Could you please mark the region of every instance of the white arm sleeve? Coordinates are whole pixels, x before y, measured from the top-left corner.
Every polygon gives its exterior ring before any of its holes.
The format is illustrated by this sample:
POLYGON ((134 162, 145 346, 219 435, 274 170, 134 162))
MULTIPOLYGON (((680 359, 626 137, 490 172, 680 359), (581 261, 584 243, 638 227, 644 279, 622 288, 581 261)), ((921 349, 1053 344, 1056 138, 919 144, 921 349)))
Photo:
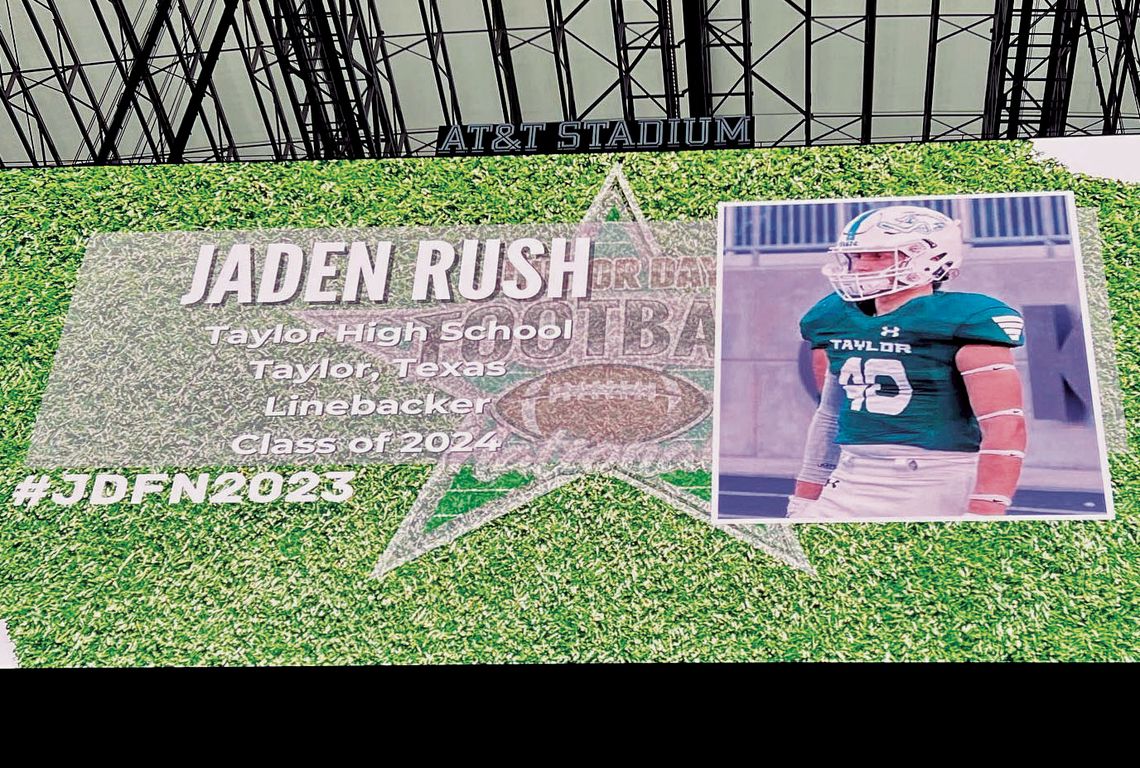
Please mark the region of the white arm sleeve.
POLYGON ((835 378, 829 372, 825 378, 820 403, 812 419, 808 430, 802 465, 796 479, 800 481, 822 484, 826 482, 837 465, 840 451, 835 439, 838 429, 838 412, 843 405, 844 395, 835 378))

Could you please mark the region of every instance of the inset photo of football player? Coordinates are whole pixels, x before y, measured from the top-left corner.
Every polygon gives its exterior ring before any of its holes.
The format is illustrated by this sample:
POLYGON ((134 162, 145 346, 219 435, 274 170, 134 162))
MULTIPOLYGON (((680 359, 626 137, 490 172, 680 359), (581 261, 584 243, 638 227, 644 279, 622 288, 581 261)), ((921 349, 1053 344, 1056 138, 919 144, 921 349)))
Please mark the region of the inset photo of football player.
POLYGON ((1006 519, 1110 519, 1112 506, 1073 196, 1068 192, 895 199, 725 203, 720 207, 713 485, 713 516, 716 523, 999 520, 1006 519))

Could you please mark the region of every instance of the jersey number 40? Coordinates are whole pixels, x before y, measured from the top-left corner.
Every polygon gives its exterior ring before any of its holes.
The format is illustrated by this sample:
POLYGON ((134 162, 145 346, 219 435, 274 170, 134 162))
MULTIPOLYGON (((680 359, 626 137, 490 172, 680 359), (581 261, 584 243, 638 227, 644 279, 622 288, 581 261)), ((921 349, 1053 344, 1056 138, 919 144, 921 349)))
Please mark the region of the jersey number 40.
POLYGON ((849 357, 843 365, 839 373, 839 382, 844 388, 853 411, 859 411, 864 409, 868 412, 883 415, 896 415, 902 412, 910 402, 913 392, 902 363, 895 359, 849 357), (883 394, 880 379, 887 379, 893 382, 895 394, 883 394))

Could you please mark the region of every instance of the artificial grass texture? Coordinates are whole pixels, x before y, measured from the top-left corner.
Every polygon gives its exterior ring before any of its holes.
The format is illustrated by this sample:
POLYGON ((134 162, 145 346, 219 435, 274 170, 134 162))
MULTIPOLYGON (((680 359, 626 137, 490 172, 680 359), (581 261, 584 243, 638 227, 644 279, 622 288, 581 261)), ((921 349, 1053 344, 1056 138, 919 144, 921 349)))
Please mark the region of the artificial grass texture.
POLYGON ((425 530, 431 532, 451 520, 506 495, 513 490, 526 487, 534 481, 534 476, 516 471, 510 471, 496 477, 492 480, 484 482, 478 479, 469 465, 465 465, 455 474, 447 494, 443 496, 431 519, 426 523, 425 530))
MULTIPOLYGON (((604 478, 583 478, 374 581, 368 574, 430 472, 424 466, 358 467, 355 498, 343 504, 10 506, 6 499, 28 470, 22 465, 87 237, 96 232, 249 228, 573 221, 581 218, 614 160, 612 155, 559 157, 70 169, 0 172, 0 505, 0 609, 24 666, 648 660, 853 659, 1135 659, 1140 657, 1140 551, 1136 535, 1140 465, 1132 453, 1111 458, 1118 519, 1109 523, 1057 522, 803 526, 795 528, 817 574, 798 572, 622 483, 604 478)), ((961 143, 624 156, 625 173, 650 219, 710 219, 719 200, 865 196, 1074 189, 1078 205, 1098 208, 1130 443, 1135 447, 1140 363, 1132 338, 1140 327, 1140 186, 1082 178, 1034 159, 1028 143, 961 143)))

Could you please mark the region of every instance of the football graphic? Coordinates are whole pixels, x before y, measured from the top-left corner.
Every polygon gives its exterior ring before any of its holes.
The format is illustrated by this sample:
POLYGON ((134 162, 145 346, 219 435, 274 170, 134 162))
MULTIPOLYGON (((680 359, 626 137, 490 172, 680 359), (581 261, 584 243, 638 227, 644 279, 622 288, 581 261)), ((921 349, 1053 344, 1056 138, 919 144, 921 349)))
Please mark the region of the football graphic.
POLYGON ((497 420, 518 432, 536 439, 547 438, 559 433, 596 443, 630 444, 660 439, 683 432, 705 418, 711 410, 710 397, 692 382, 665 372, 645 367, 621 364, 587 364, 555 370, 521 383, 504 394, 493 407, 497 420))

